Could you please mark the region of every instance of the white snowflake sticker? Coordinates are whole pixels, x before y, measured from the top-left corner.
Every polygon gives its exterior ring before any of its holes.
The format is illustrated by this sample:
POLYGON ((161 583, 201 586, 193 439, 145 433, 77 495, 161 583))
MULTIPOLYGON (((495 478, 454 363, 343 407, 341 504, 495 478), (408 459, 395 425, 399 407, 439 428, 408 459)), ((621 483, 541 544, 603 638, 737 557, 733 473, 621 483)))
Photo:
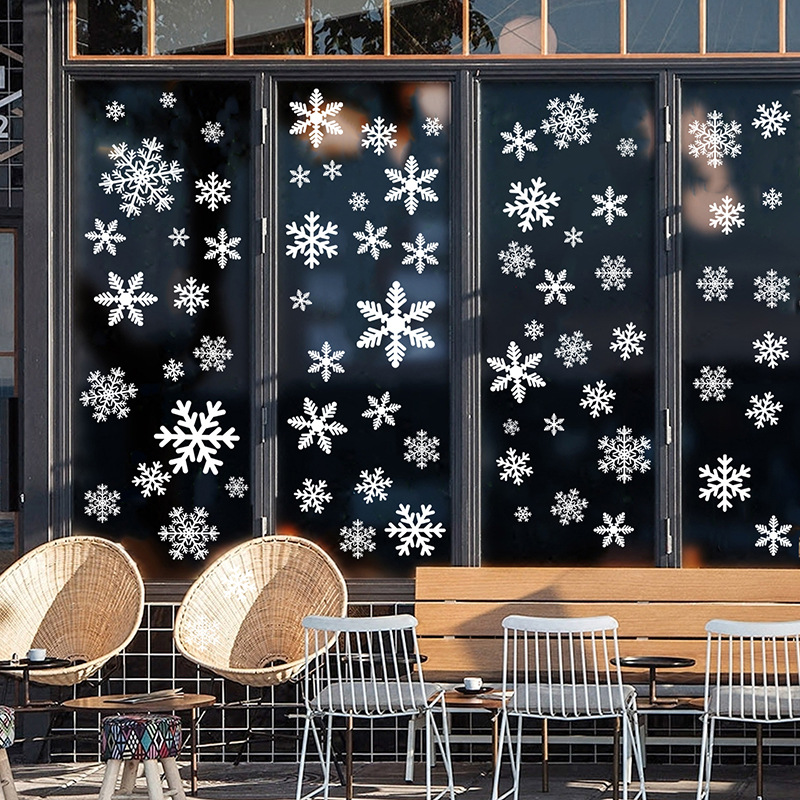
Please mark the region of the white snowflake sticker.
POLYGON ((163 370, 165 379, 176 382, 185 375, 184 367, 183 363, 171 358, 167 362, 163 364, 163 370))
POLYGON ((369 200, 364 192, 352 192, 348 202, 353 211, 365 211, 369 204, 369 200))
POLYGON ((632 278, 632 270, 626 266, 626 260, 624 256, 620 255, 613 257, 609 255, 603 255, 601 261, 601 266, 595 270, 595 275, 601 282, 601 286, 604 291, 608 291, 613 288, 619 291, 626 289, 626 280, 632 278))
POLYGON ((616 338, 611 342, 609 349, 619 354, 622 360, 628 360, 632 355, 641 356, 644 351, 643 343, 647 335, 645 331, 636 331, 636 325, 632 322, 628 322, 624 329, 617 327, 612 330, 612 336, 616 338))
POLYGON ((603 452, 603 457, 598 460, 598 467, 602 473, 615 473, 618 481, 625 483, 630 481, 634 472, 644 473, 650 470, 651 463, 650 459, 645 458, 645 452, 651 448, 650 440, 643 436, 637 438, 632 435, 632 430, 625 426, 618 428, 614 437, 603 436, 598 443, 598 448, 603 452))
POLYGON ((313 148, 317 150, 326 134, 333 135, 343 135, 343 130, 339 124, 334 118, 342 110, 343 102, 327 102, 323 109, 324 98, 319 89, 315 88, 309 97, 308 106, 306 103, 293 101, 289 103, 290 108, 298 118, 290 128, 289 135, 301 135, 307 132, 313 148))
POLYGON ((132 483, 140 488, 141 493, 144 497, 148 497, 154 493, 160 496, 164 495, 166 491, 166 485, 171 479, 172 475, 167 472, 162 471, 162 467, 161 462, 157 461, 149 465, 143 461, 136 466, 138 474, 132 479, 132 483))
POLYGON ((149 292, 141 291, 144 283, 144 272, 138 272, 129 279, 126 286, 124 281, 119 275, 110 271, 108 275, 109 286, 112 291, 102 292, 94 297, 94 301, 102 306, 110 308, 108 316, 108 326, 117 325, 127 314, 127 319, 139 326, 144 325, 144 315, 139 307, 147 307, 158 301, 158 297, 149 292))
POLYGON ((706 486, 700 488, 699 499, 707 501, 714 499, 718 500, 717 507, 725 512, 732 507, 732 500, 738 499, 742 501, 750 497, 750 488, 743 485, 744 478, 750 478, 750 468, 742 465, 737 469, 731 467, 733 460, 730 456, 724 454, 717 458, 718 466, 712 468, 707 464, 699 468, 699 477, 706 480, 706 486))
POLYGON ((788 359, 789 354, 785 347, 787 343, 786 337, 782 336, 776 338, 772 331, 768 331, 764 333, 764 338, 753 341, 753 348, 757 351, 754 357, 756 363, 766 363, 769 368, 773 369, 778 365, 779 361, 788 359))
POLYGON ((205 142, 208 143, 218 144, 224 136, 224 130, 221 124, 215 121, 208 121, 201 127, 201 134, 205 142))
POLYGON ((752 120, 752 126, 759 130, 764 139, 771 138, 773 132, 779 136, 784 135, 786 131, 785 123, 792 117, 789 111, 781 111, 782 104, 778 101, 773 101, 769 107, 764 104, 758 104, 756 111, 757 116, 752 120))
POLYGON ((786 276, 779 276, 776 270, 770 268, 764 276, 756 276, 754 279, 754 285, 756 289, 754 293, 754 299, 758 302, 763 302, 769 308, 776 308, 780 302, 784 302, 790 300, 790 294, 786 289, 790 284, 790 279, 786 276))
POLYGON ((332 373, 343 374, 345 371, 344 367, 339 363, 345 354, 345 350, 332 350, 330 343, 325 340, 320 350, 308 350, 308 354, 312 361, 308 369, 309 374, 320 373, 324 383, 330 379, 332 373))
POLYGON ((362 520, 356 518, 350 526, 345 526, 340 529, 341 540, 340 543, 340 549, 344 552, 349 552, 354 558, 359 559, 363 557, 365 553, 374 551, 376 546, 374 541, 374 537, 376 532, 374 527, 365 525, 362 520))
POLYGON ((490 388, 493 393, 509 389, 517 403, 522 403, 526 395, 527 387, 540 388, 546 386, 546 381, 535 371, 542 358, 542 353, 535 353, 524 356, 516 342, 511 341, 507 347, 506 358, 498 357, 488 357, 487 362, 492 369, 498 373, 494 378, 490 388))
POLYGON ((703 301, 710 302, 715 299, 721 302, 727 301, 728 291, 732 289, 734 285, 733 279, 728 277, 727 272, 727 267, 721 266, 714 268, 706 265, 703 269, 703 276, 697 280, 696 287, 703 292, 703 301))
POLYGON ((215 338, 205 335, 201 337, 201 345, 193 350, 193 354, 200 362, 200 368, 204 371, 209 371, 213 369, 219 372, 223 372, 227 365, 227 361, 233 357, 232 351, 226 348, 226 341, 225 337, 219 336, 215 338))
POLYGON ((620 138, 619 142, 616 147, 621 157, 633 157, 637 151, 638 147, 633 138, 627 137, 629 138, 620 138))
POLYGON ((310 173, 310 169, 305 169, 300 165, 294 170, 290 170, 290 184, 295 184, 298 188, 302 188, 304 184, 311 182, 309 177, 310 173))
POLYGON ((774 400, 773 392, 766 392, 763 396, 753 395, 749 398, 751 407, 745 411, 745 416, 753 420, 756 428, 761 429, 768 423, 771 427, 777 425, 779 420, 777 415, 783 410, 783 404, 774 400))
POLYGON ((561 198, 552 191, 548 196, 543 190, 547 183, 540 177, 531 179, 531 187, 522 188, 522 182, 512 182, 508 192, 515 198, 514 202, 507 202, 503 210, 510 219, 517 215, 521 218, 517 225, 523 232, 532 230, 534 224, 539 221, 543 228, 553 225, 554 215, 550 212, 559 205, 561 198))
POLYGON ((385 529, 391 539, 397 536, 399 542, 396 546, 397 553, 402 556, 409 555, 412 549, 418 549, 421 556, 428 556, 432 554, 435 548, 431 541, 435 538, 442 538, 442 534, 447 531, 441 523, 433 524, 431 520, 435 513, 431 505, 421 504, 419 512, 412 512, 410 504, 400 504, 396 512, 400 517, 400 523, 390 523, 385 529))
POLYGON ((601 413, 609 414, 613 412, 613 406, 611 401, 615 399, 616 395, 615 391, 607 388, 605 381, 599 380, 594 386, 590 384, 583 385, 582 391, 587 396, 580 400, 580 406, 589 410, 590 414, 593 418, 599 417, 601 413))
POLYGON ((84 509, 84 513, 90 516, 96 517, 98 522, 105 523, 109 517, 118 515, 120 511, 119 501, 121 496, 118 491, 110 490, 106 484, 99 484, 95 490, 85 491, 84 498, 87 504, 84 509))
POLYGON ((326 455, 331 453, 332 437, 347 433, 348 429, 342 424, 334 420, 338 405, 335 401, 324 405, 321 410, 310 398, 306 397, 303 402, 303 411, 305 416, 296 416, 289 418, 288 424, 297 430, 302 431, 298 441, 298 449, 305 449, 315 442, 326 455))
POLYGON ((404 456, 405 461, 414 462, 418 468, 423 469, 427 467, 429 463, 439 462, 440 456, 438 449, 440 442, 439 438, 429 436, 425 430, 419 430, 413 437, 409 436, 404 439, 404 446, 406 449, 404 456))
POLYGON ((583 232, 576 229, 573 225, 569 231, 564 231, 565 237, 564 244, 569 244, 574 249, 577 244, 582 244, 583 242, 582 238, 583 232))
POLYGON ((338 225, 328 222, 323 226, 318 224, 320 216, 312 211, 304 216, 305 224, 299 225, 294 221, 286 225, 286 235, 294 237, 294 243, 286 246, 286 255, 294 259, 299 253, 305 256, 304 264, 311 269, 320 264, 320 256, 331 258, 338 254, 338 245, 331 243, 331 236, 338 235, 338 225))
POLYGON ((722 204, 720 205, 715 202, 709 205, 709 211, 713 215, 709 221, 709 226, 716 229, 719 226, 724 235, 729 235, 734 226, 738 228, 744 227, 745 221, 741 215, 745 210, 745 206, 741 203, 733 204, 733 200, 729 195, 725 195, 722 199, 722 204))
POLYGON ((499 457, 496 461, 496 465, 500 468, 500 478, 503 482, 510 479, 515 485, 521 485, 524 479, 534 473, 533 470, 528 464, 530 457, 529 453, 521 452, 518 455, 514 448, 508 448, 504 456, 499 457))
POLYGON ((357 249, 357 253, 361 254, 369 252, 373 259, 377 260, 382 250, 391 248, 391 244, 384 238, 387 232, 388 226, 381 226, 376 229, 371 221, 367 220, 363 232, 356 231, 352 234, 360 243, 357 249))
POLYGON ((302 292, 299 288, 295 294, 289 298, 292 303, 292 310, 298 309, 305 312, 306 307, 313 304, 310 298, 310 292, 302 292))
POLYGON ((224 587, 223 594, 225 598, 231 599, 235 599, 244 604, 248 597, 254 597, 257 591, 254 578, 253 572, 249 570, 238 569, 227 576, 224 581, 224 587))
POLYGON ((379 467, 372 470, 362 470, 359 474, 360 482, 355 485, 354 490, 356 493, 364 495, 364 502, 370 504, 375 500, 382 501, 386 500, 388 496, 386 489, 390 488, 393 483, 392 479, 384 475, 384 470, 379 467))
POLYGON ((507 435, 514 436, 520 432, 521 428, 519 423, 516 419, 509 418, 504 422, 502 426, 503 432, 507 435))
POLYGON ((373 429, 376 430, 384 423, 390 426, 394 426, 395 422, 394 413, 401 409, 401 404, 391 402, 390 393, 387 391, 382 394, 380 398, 369 395, 367 396, 368 408, 362 412, 362 417, 372 420, 373 429))
POLYGON ((116 255, 116 244, 125 241, 126 237, 117 231, 118 221, 114 219, 106 225, 104 222, 97 218, 94 220, 95 230, 91 231, 85 233, 85 237, 94 243, 92 252, 95 254, 101 253, 105 249, 111 256, 116 255))
POLYGON ((385 194, 384 201, 393 202, 403 200, 405 208, 409 215, 413 215, 417 209, 420 200, 428 202, 438 202, 438 196, 428 184, 432 183, 438 174, 438 169, 425 169, 420 174, 418 162, 412 154, 407 159, 404 165, 403 172, 393 168, 384 170, 386 175, 394 186, 385 194))
POLYGON ((625 536, 634 532, 634 527, 625 524, 625 512, 618 514, 614 519, 610 514, 602 513, 603 524, 594 528, 594 532, 603 536, 602 547, 607 547, 613 543, 621 547, 625 547, 625 536))
POLYGON ((741 133, 741 125, 735 121, 724 122, 721 112, 714 110, 706 114, 707 122, 695 120, 690 124, 688 132, 694 137, 694 143, 689 145, 689 152, 695 158, 702 156, 706 157, 708 166, 715 168, 721 165, 725 156, 735 157, 741 153, 741 144, 736 141, 736 137, 741 133))
POLYGON ((425 121, 422 126, 423 131, 426 133, 426 136, 439 136, 444 129, 443 125, 440 121, 438 117, 426 117, 425 121))
POLYGON ((555 494, 554 501, 554 505, 550 508, 551 513, 558 518, 560 524, 565 526, 573 522, 579 522, 583 520, 585 510, 588 506, 588 500, 581 497, 577 489, 573 488, 565 493, 560 491, 555 494))
POLYGON ((335 162, 331 159, 329 163, 323 165, 323 177, 327 177, 332 181, 342 176, 342 165, 335 162))
POLYGON ((216 260, 221 269, 225 268, 229 260, 240 260, 241 256, 235 248, 241 243, 241 237, 229 237, 227 231, 221 227, 216 238, 212 237, 204 237, 205 244, 209 249, 204 256, 204 260, 216 260))
POLYGON ((545 280, 536 285, 536 289, 544 294, 544 301, 545 305, 549 305, 554 299, 562 305, 566 305, 567 301, 567 294, 575 289, 575 285, 566 280, 566 270, 561 270, 556 274, 545 268, 545 280))
POLYGON ((125 105, 118 102, 115 100, 106 105, 106 117, 110 119, 114 122, 116 122, 125 117, 125 105))
POLYGON ((303 481, 302 487, 294 492, 294 497, 299 500, 300 511, 305 512, 314 511, 314 513, 321 514, 324 510, 326 504, 330 502, 332 498, 332 494, 326 491, 327 483, 325 480, 314 481, 306 477, 303 481))
POLYGON ((767 547, 771 556, 777 555, 780 547, 792 547, 791 540, 785 535, 791 532, 792 526, 791 524, 780 525, 776 516, 772 515, 769 521, 768 525, 758 524, 755 525, 756 530, 760 535, 755 544, 756 547, 767 547))
POLYGON ((178 229, 173 227, 173 233, 167 236, 173 243, 173 247, 180 246, 185 248, 185 243, 190 237, 185 232, 185 228, 178 229))
POLYGON ((587 363, 588 359, 588 353, 592 347, 592 343, 585 339, 582 331, 574 331, 571 335, 565 334, 559 334, 559 344, 554 351, 555 356, 562 359, 565 368, 570 368, 575 364, 583 365, 587 363))
POLYGON ((767 192, 762 192, 762 205, 769 208, 773 212, 777 207, 782 205, 782 192, 778 191, 772 186, 767 192))
POLYGON ((534 152, 538 150, 537 146, 534 144, 533 139, 536 133, 536 129, 531 129, 525 130, 519 121, 515 122, 511 132, 501 132, 500 135, 506 143, 502 150, 502 154, 514 154, 518 161, 522 162, 527 152, 534 152))
POLYGON ((514 514, 515 519, 519 522, 528 522, 532 518, 532 514, 528 506, 518 506, 514 514))
POLYGON ((534 341, 544 336, 545 328, 543 324, 534 319, 524 324, 524 335, 534 341))
POLYGON ((217 526, 208 524, 208 513, 205 507, 195 507, 191 513, 179 507, 173 507, 169 513, 170 523, 160 528, 159 533, 160 539, 169 543, 170 547, 169 555, 176 560, 181 560, 189 554, 197 560, 205 559, 208 554, 208 543, 216 540, 219 534, 217 526))
POLYGON ((577 93, 569 95, 569 101, 564 103, 557 96, 548 102, 547 109, 550 113, 549 118, 542 120, 541 129, 545 133, 554 135, 556 144, 559 149, 568 148, 571 142, 575 141, 580 145, 587 144, 591 138, 591 134, 588 129, 589 125, 596 123, 598 116, 593 108, 585 109, 584 104, 584 99, 582 95, 577 93))
POLYGON ((216 172, 212 172, 207 175, 206 179, 199 179, 195 181, 195 187, 199 190, 195 197, 195 202, 201 205, 206 204, 211 211, 216 211, 220 204, 225 205, 231 201, 231 195, 226 192, 231 186, 230 180, 226 179, 220 180, 220 176, 216 172))
POLYGON ((616 195, 614 189, 609 185, 603 195, 593 193, 592 198, 597 206, 592 212, 592 217, 604 217, 606 224, 610 226, 615 221, 616 217, 627 217, 627 211, 623 205, 627 199, 627 194, 616 195))
POLYGON ((526 244, 522 245, 515 241, 511 241, 507 246, 507 250, 502 250, 498 252, 498 257, 501 263, 501 270, 504 275, 512 274, 518 278, 524 278, 528 270, 532 271, 536 264, 535 260, 531 257, 532 251, 532 247, 526 244))
POLYGON ((111 368, 109 375, 104 375, 97 371, 90 372, 88 377, 89 391, 82 392, 79 399, 84 407, 91 406, 93 410, 93 418, 98 422, 105 422, 111 416, 120 419, 126 418, 130 410, 127 402, 137 396, 137 387, 132 383, 128 384, 124 382, 125 371, 118 367, 111 368))
POLYGON ((701 400, 705 402, 713 399, 717 401, 723 401, 725 398, 725 393, 732 388, 733 383, 731 379, 726 376, 726 368, 723 366, 712 367, 708 365, 701 367, 701 376, 693 381, 694 388, 699 389, 701 400))
POLYGON ((177 101, 176 97, 173 92, 168 92, 164 91, 160 96, 159 101, 163 108, 173 108, 177 101))
POLYGON ((364 136, 361 141, 361 146, 365 148, 370 149, 377 155, 381 155, 385 150, 394 148, 397 144, 397 139, 393 136, 397 131, 397 126, 392 123, 386 126, 384 118, 380 116, 375 118, 372 124, 369 123, 362 125, 361 131, 364 136))
POLYGON ((544 418, 544 431, 552 434, 552 436, 556 436, 558 432, 563 432, 564 430, 563 424, 565 420, 564 418, 559 418, 554 412, 550 418, 544 418))
POLYGON ((423 234, 419 233, 414 242, 401 242, 402 246, 407 254, 402 261, 402 265, 414 265, 419 275, 423 272, 426 266, 433 266, 438 265, 438 259, 432 254, 438 249, 439 242, 427 242, 423 234))
POLYGON ((183 308, 188 315, 192 316, 201 308, 207 308, 209 305, 209 300, 206 296, 210 290, 208 284, 200 284, 194 277, 189 276, 184 284, 179 283, 174 285, 173 289, 176 295, 173 306, 176 308, 183 308))
POLYGON ((233 499, 241 499, 245 497, 245 495, 249 488, 243 477, 237 476, 230 476, 224 487, 227 492, 229 497, 233 499))

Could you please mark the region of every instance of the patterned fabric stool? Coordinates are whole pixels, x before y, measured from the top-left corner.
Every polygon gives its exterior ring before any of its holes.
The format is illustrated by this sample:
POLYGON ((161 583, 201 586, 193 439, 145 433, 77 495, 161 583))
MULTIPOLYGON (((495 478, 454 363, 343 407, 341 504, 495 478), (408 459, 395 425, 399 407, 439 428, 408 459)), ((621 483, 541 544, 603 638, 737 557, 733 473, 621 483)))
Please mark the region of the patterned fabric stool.
POLYGON ((13 708, 0 706, 0 749, 0 785, 3 800, 19 800, 16 790, 8 756, 7 749, 13 745, 15 737, 15 720, 13 708))
POLYGON ((177 765, 175 759, 181 747, 181 720, 174 715, 139 714, 107 717, 103 719, 101 745, 103 760, 108 761, 98 800, 129 800, 141 796, 134 793, 138 764, 142 762, 147 786, 147 794, 150 800, 161 800, 165 797, 174 797, 178 800, 186 800, 177 765), (168 789, 163 791, 158 766, 159 761, 166 777, 168 789), (115 792, 120 772, 122 773, 119 790, 115 792))

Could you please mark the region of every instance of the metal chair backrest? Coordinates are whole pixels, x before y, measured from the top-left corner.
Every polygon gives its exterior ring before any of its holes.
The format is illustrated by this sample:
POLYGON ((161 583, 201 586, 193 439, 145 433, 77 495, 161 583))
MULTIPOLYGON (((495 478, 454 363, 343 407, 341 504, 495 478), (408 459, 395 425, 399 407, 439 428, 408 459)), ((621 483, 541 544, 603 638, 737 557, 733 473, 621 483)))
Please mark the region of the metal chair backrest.
POLYGON ((307 666, 305 673, 305 697, 310 710, 345 716, 395 716, 412 714, 425 707, 429 690, 424 684, 421 659, 417 647, 416 629, 417 621, 414 616, 406 614, 365 618, 350 618, 309 616, 304 619, 307 666))
POLYGON ((706 623, 707 641, 705 688, 705 708, 713 717, 758 722, 785 722, 800 718, 800 621, 774 622, 749 622, 715 619, 706 623))
POLYGON ((598 718, 618 715, 623 707, 623 685, 619 667, 611 664, 612 657, 618 665, 617 621, 609 616, 574 618, 549 618, 512 615, 503 619, 504 637, 503 692, 513 691, 506 704, 510 713, 543 718, 598 718))

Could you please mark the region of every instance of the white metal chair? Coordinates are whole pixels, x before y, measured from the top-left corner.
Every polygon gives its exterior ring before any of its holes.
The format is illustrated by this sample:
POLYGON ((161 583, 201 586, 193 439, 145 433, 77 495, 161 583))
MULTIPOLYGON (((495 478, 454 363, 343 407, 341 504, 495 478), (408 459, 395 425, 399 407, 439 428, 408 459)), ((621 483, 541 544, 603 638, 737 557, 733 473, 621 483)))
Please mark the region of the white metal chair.
MULTIPOLYGON (((495 768, 492 799, 497 800, 512 795, 518 800, 519 788, 523 719, 556 720, 616 719, 614 738, 614 797, 618 798, 620 765, 619 752, 619 735, 622 730, 622 763, 627 764, 632 749, 639 777, 639 791, 635 797, 646 799, 641 743, 637 718, 636 695, 634 688, 623 684, 619 667, 610 663, 612 657, 618 665, 617 621, 609 616, 577 618, 546 618, 512 615, 503 619, 504 635, 503 692, 497 762, 495 768), (503 749, 507 743, 514 785, 500 796, 499 786, 503 749), (512 739, 509 717, 517 717, 518 723, 515 748, 512 739)), ((623 780, 623 798, 628 798, 628 781, 626 776, 623 780)))
MULTIPOLYGON (((434 740, 440 749, 448 780, 448 786, 437 794, 437 798, 447 793, 454 799, 454 789, 443 687, 425 682, 416 639, 417 619, 410 614, 367 618, 345 618, 310 616, 304 619, 307 665, 305 673, 306 716, 298 777, 296 798, 310 798, 322 792, 328 799, 331 761, 331 738, 333 719, 338 717, 346 720, 349 755, 351 750, 352 721, 357 718, 424 717, 426 732, 426 799, 432 798, 431 771, 434 740), (309 731, 313 734, 323 767, 323 784, 303 797, 303 779, 309 731), (311 723, 318 717, 328 717, 324 752, 316 726, 311 723), (441 731, 434 717, 434 710, 441 711, 441 731)), ((346 793, 350 796, 352 787, 348 785, 346 793)))
POLYGON ((715 730, 717 720, 739 721, 756 723, 757 763, 757 794, 760 799, 763 794, 762 725, 800 721, 800 621, 776 622, 749 622, 715 619, 706 623, 707 645, 703 722, 697 796, 699 800, 709 795, 715 730))

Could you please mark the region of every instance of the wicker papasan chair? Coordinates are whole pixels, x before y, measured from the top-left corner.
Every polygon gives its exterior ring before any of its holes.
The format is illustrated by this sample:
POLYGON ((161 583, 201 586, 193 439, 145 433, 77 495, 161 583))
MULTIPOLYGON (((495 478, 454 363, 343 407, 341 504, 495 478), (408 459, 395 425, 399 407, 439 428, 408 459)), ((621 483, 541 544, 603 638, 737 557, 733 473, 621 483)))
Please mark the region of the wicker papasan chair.
POLYGON ((144 610, 144 586, 137 565, 122 546, 102 538, 90 536, 70 536, 46 543, 25 554, 0 575, 0 658, 6 659, 16 652, 22 659, 31 647, 46 648, 48 657, 67 659, 75 663, 62 667, 38 670, 31 674, 31 681, 43 684, 67 686, 79 683, 89 678, 129 643, 139 628, 144 610))
POLYGON ((273 686, 291 680, 301 673, 305 664, 303 618, 308 615, 347 616, 347 586, 334 561, 316 544, 300 537, 277 535, 252 539, 228 551, 209 566, 188 590, 176 616, 174 638, 178 650, 191 661, 218 675, 244 685, 258 687, 273 686))

